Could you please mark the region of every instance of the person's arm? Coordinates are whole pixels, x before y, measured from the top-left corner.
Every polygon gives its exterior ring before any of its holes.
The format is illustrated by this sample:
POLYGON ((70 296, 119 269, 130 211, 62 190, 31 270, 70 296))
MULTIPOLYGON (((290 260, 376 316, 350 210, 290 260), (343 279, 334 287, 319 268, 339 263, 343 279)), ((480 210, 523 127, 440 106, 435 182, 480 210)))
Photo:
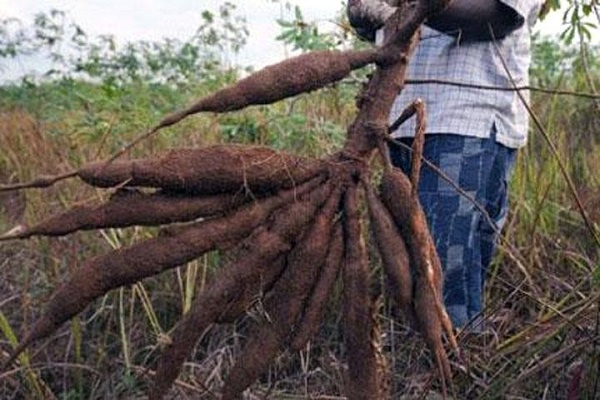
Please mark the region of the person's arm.
MULTIPOLYGON (((492 40, 492 38, 501 39, 524 24, 525 18, 514 9, 498 0, 454 0, 447 9, 427 21, 426 25, 441 32, 458 37, 462 40, 479 41, 492 40), (490 25, 495 36, 490 35, 490 25)), ((370 41, 374 41, 376 32, 394 12, 395 8, 383 0, 347 0, 347 14, 351 25, 360 36, 370 41)))
POLYGON ((447 9, 443 11, 426 22, 427 26, 444 33, 461 38, 461 40, 482 41, 503 38, 523 25, 525 21, 523 16, 519 14, 512 8, 497 0, 454 0, 447 9), (490 25, 493 31, 493 37, 490 33, 490 25))

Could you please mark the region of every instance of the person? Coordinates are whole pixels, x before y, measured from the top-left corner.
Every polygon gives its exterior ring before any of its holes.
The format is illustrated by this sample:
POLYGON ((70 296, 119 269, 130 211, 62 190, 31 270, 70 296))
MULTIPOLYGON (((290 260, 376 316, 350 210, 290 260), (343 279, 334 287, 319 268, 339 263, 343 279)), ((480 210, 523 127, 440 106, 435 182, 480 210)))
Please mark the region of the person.
MULTIPOLYGON (((423 154, 483 207, 494 223, 495 228, 477 207, 426 165, 422 168, 419 189, 419 195, 444 271, 444 302, 454 327, 478 331, 482 330, 483 291, 486 275, 496 247, 497 231, 505 224, 508 208, 507 184, 515 161, 516 150, 527 143, 528 115, 516 92, 484 90, 468 85, 491 86, 511 88, 514 82, 519 86, 528 84, 528 70, 530 62, 530 32, 542 5, 542 0, 454 0, 448 8, 426 22, 409 65, 407 78, 411 81, 397 98, 391 111, 391 122, 395 120, 407 105, 419 97, 425 102, 427 127, 423 154), (448 85, 443 82, 454 82, 462 85, 448 85)), ((382 0, 349 0, 347 7, 350 22, 362 37, 381 39, 382 25, 395 10, 393 2, 382 4, 382 0)), ((390 150, 393 163, 408 173, 410 166, 410 151, 394 145, 390 150)), ((391 134, 399 141, 410 146, 415 129, 415 120, 410 120, 391 134)))

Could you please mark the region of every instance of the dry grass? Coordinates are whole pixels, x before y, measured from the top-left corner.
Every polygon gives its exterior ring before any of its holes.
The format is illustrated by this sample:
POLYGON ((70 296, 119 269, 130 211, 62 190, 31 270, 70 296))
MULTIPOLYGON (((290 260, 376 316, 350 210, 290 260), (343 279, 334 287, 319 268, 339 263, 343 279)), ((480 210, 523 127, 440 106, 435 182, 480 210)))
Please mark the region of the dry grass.
MULTIPOLYGON (((513 183, 513 208, 505 234, 519 254, 503 247, 493 265, 487 293, 488 332, 484 335, 459 336, 462 352, 451 356, 455 376, 454 385, 459 398, 593 399, 600 397, 600 251, 589 238, 558 175, 553 159, 534 138, 531 147, 522 152, 513 183)), ((59 397, 73 399, 112 397, 141 398, 152 374, 146 367, 154 364, 161 340, 193 296, 210 279, 221 256, 213 252, 190 265, 132 287, 106 295, 58 333, 29 354, 31 369, 23 362, 20 367, 0 373, 0 398, 45 398, 47 387, 59 397)), ((31 324, 46 301, 51 287, 57 286, 64 274, 92 254, 132 243, 136 238, 151 236, 152 230, 108 230, 99 234, 81 233, 67 240, 49 241, 45 239, 0 244, 2 275, 0 282, 0 311, 7 321, 3 329, 2 351, 9 349, 7 328, 19 333, 31 324)), ((342 336, 337 308, 330 305, 318 337, 297 354, 284 353, 247 395, 252 398, 341 398, 346 370, 342 336)), ((3 112, 0 122, 0 166, 23 181, 42 171, 65 171, 90 155, 74 155, 83 145, 69 146, 76 139, 45 134, 47 128, 22 111, 3 112)), ((210 335, 206 334, 183 369, 173 393, 176 398, 214 398, 242 347, 243 338, 249 333, 249 322, 262 312, 262 304, 255 304, 250 314, 233 326, 212 326, 210 335)), ((431 372, 426 349, 413 330, 392 317, 394 311, 387 305, 380 316, 385 347, 392 370, 392 398, 438 388, 431 372)), ((286 107, 306 107, 310 121, 337 120, 344 124, 352 105, 336 105, 325 96, 339 97, 330 93, 313 95, 312 101, 303 98, 268 109, 248 111, 247 118, 259 123, 259 141, 269 145, 273 127, 280 127, 273 114, 286 114, 286 107)), ((582 197, 596 223, 600 185, 594 173, 599 167, 598 151, 580 152, 564 139, 563 116, 550 119, 564 158, 588 167, 588 175, 577 175, 582 197)), ((45 192, 28 191, 25 221, 37 221, 55 211, 101 195, 92 190, 81 191, 67 182, 45 192)), ((193 144, 222 141, 219 127, 226 119, 210 117, 198 120, 195 125, 207 127, 212 140, 195 133, 185 137, 193 144)), ((302 152, 310 154, 328 151, 332 145, 322 136, 316 135, 301 142, 302 152)), ((371 269, 373 282, 379 282, 380 267, 374 262, 371 269)), ((341 301, 338 287, 333 294, 334 301, 341 301)), ((157 151, 149 145, 139 151, 157 151)), ((551 106, 541 103, 537 109, 544 110, 551 106)), ((294 152, 299 142, 289 142, 294 152)))

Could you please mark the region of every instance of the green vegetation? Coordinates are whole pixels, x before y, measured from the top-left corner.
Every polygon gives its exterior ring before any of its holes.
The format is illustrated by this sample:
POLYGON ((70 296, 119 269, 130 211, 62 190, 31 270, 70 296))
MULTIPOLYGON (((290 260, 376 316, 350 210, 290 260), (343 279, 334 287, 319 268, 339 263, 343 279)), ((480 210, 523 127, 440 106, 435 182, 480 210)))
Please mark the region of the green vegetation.
MULTIPOLYGON (((232 3, 225 3, 217 13, 206 12, 195 36, 186 41, 137 42, 118 47, 111 37, 90 38, 60 10, 39 15, 32 26, 22 28, 13 20, 0 20, 0 60, 21 55, 46 54, 53 62, 42 78, 29 77, 0 87, 0 180, 28 180, 41 173, 58 173, 92 160, 105 159, 168 113, 243 76, 248 70, 230 65, 229 58, 241 49, 249 33, 232 3)), ((487 296, 492 336, 475 338, 461 337, 467 370, 455 370, 458 398, 572 398, 593 399, 600 394, 600 248, 587 228, 558 166, 557 157, 533 125, 529 143, 520 153, 512 185, 512 209, 498 257, 493 264, 487 296)), ((23 355, 17 367, 0 373, 0 398, 134 398, 144 393, 149 371, 178 316, 188 310, 193 297, 211 277, 220 254, 211 254, 180 269, 104 296, 46 343, 23 355)), ((257 107, 227 115, 193 117, 134 148, 131 156, 152 154, 167 147, 192 147, 221 142, 256 143, 307 155, 328 154, 339 146, 354 112, 354 97, 366 71, 339 85, 270 106, 257 107)), ((36 317, 48 295, 81 261, 153 234, 153 230, 136 228, 79 234, 60 240, 41 239, 0 244, 2 275, 0 282, 0 355, 5 352, 36 317)), ((566 166, 598 235, 600 228, 600 100, 535 92, 532 104, 566 166)), ((581 17, 599 11, 584 3, 573 3, 566 16, 573 22, 561 38, 535 37, 532 84, 548 88, 592 93, 600 84, 600 49, 590 45, 587 32, 595 28, 581 17)), ((338 315, 331 314, 316 341, 299 354, 288 354, 253 390, 258 394, 270 392, 274 398, 311 393, 337 395, 344 381, 338 315)), ((175 387, 190 396, 213 398, 210 392, 221 385, 248 325, 243 322, 231 328, 215 326, 198 347, 175 387)), ((425 347, 406 326, 392 322, 389 307, 382 307, 381 322, 386 334, 384 344, 392 353, 393 393, 405 394, 416 370, 425 370, 425 347)), ((298 51, 364 45, 353 40, 341 16, 339 30, 323 34, 296 9, 290 20, 282 21, 280 39, 298 51)), ((27 191, 25 221, 31 222, 75 204, 97 201, 102 194, 66 181, 46 191, 27 191)), ((0 231, 4 231, 20 218, 0 213, 0 231)), ((10 205, 24 201, 18 196, 10 205)))

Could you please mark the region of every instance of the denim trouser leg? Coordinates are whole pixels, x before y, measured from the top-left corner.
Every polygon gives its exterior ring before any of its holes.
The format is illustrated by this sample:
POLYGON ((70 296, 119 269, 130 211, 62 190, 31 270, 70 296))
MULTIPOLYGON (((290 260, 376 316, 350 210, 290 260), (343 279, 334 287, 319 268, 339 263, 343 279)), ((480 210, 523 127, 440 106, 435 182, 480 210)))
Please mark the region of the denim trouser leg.
MULTIPOLYGON (((444 271, 444 301, 455 328, 463 327, 481 313, 485 277, 495 249, 496 234, 482 213, 470 201, 459 194, 430 168, 423 164, 419 190, 419 195, 444 271)), ((508 210, 507 193, 507 181, 517 152, 491 140, 445 134, 441 135, 426 135, 424 157, 436 165, 466 192, 484 207, 499 229, 503 224, 508 210)), ((406 172, 410 169, 410 152, 395 146, 391 151, 392 161, 406 172)), ((412 139, 401 139, 410 146, 412 139)))

